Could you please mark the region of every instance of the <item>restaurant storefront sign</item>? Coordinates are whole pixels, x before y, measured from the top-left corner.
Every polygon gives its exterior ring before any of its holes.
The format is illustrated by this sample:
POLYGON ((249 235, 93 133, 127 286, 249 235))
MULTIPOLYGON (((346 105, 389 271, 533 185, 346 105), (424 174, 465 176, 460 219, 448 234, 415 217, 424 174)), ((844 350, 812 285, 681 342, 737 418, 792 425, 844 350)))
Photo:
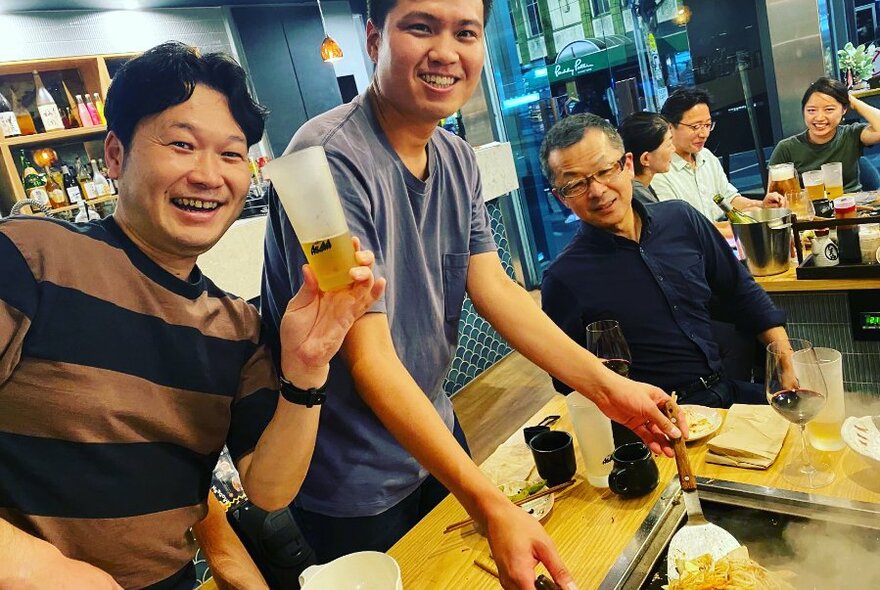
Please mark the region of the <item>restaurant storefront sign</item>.
POLYGON ((635 57, 634 48, 630 43, 625 46, 617 45, 578 57, 559 62, 548 66, 548 79, 551 84, 572 79, 582 75, 592 73, 599 70, 606 69, 627 63, 629 59, 635 57))
POLYGON ((603 51, 594 54, 569 60, 554 64, 548 67, 548 78, 550 83, 571 79, 584 74, 590 73, 600 68, 607 67, 607 60, 603 51))

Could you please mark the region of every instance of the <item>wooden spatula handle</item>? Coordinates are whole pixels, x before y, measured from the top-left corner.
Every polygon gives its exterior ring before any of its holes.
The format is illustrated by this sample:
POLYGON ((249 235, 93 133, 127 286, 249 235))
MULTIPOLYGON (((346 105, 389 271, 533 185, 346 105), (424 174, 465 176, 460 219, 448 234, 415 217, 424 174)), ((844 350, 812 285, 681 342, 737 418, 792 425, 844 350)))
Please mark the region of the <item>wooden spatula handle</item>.
MULTIPOLYGON (((683 437, 672 440, 679 477, 680 483, 682 490, 688 491, 697 489, 696 479, 688 457, 685 441, 683 437)), ((676 426, 678 426, 679 407, 673 398, 666 403, 666 413, 676 426)))

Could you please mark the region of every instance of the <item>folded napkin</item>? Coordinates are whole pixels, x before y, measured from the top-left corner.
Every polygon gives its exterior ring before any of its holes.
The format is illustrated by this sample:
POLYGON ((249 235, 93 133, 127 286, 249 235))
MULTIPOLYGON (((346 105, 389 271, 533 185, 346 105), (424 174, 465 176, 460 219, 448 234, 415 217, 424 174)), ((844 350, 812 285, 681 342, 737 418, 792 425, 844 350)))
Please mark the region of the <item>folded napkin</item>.
POLYGON ((789 428, 789 422, 780 416, 770 406, 736 404, 731 407, 727 414, 725 422, 719 434, 707 443, 707 462, 753 469, 766 469, 774 462, 780 451, 789 428))

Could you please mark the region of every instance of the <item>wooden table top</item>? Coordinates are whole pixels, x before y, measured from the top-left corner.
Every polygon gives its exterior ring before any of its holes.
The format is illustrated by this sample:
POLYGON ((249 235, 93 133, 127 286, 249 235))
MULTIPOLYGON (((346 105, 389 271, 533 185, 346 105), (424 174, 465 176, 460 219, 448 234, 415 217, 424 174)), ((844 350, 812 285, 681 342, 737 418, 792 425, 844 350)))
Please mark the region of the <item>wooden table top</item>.
MULTIPOLYGON (((641 498, 624 500, 607 490, 598 490, 583 480, 557 496, 555 506, 543 523, 580 588, 597 588, 634 535, 668 483, 676 476, 674 459, 657 458, 661 482, 652 493, 641 498)), ((500 588, 497 580, 474 565, 474 559, 491 562, 487 540, 469 528, 443 535, 443 530, 449 524, 467 518, 467 514, 454 497, 449 496, 387 552, 400 564, 406 590, 470 589, 475 590, 500 588)), ((833 454, 837 478, 831 485, 817 490, 798 489, 780 478, 781 467, 797 438, 792 425, 779 458, 767 471, 735 468, 705 463, 706 439, 689 444, 690 457, 697 475, 748 484, 755 484, 880 504, 880 473, 870 471, 864 461, 848 449, 833 454)), ((498 470, 500 462, 510 462, 522 457, 522 432, 518 429, 482 466, 484 471, 498 470)), ((525 424, 536 424, 546 415, 557 414, 563 416, 554 428, 573 432, 563 396, 556 396, 525 424)), ((532 466, 529 454, 528 461, 518 466, 523 479, 532 466)), ((579 472, 581 468, 581 455, 577 452, 579 472)))
POLYGON ((880 279, 836 279, 832 280, 822 279, 816 279, 806 280, 797 278, 796 274, 797 260, 792 260, 789 268, 786 272, 775 275, 760 277, 755 277, 755 281, 768 293, 800 292, 840 291, 880 289, 880 279))

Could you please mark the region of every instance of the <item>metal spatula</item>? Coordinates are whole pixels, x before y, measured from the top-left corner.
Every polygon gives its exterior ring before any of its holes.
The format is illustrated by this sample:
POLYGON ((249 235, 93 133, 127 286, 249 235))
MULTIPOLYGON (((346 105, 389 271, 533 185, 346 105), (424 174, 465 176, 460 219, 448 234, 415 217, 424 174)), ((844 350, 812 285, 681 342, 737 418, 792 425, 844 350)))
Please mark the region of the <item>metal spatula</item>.
MULTIPOLYGON (((673 441, 676 462, 687 515, 687 521, 684 527, 675 533, 669 544, 667 558, 667 575, 670 580, 677 579, 679 575, 675 566, 676 560, 690 560, 707 553, 711 554, 714 560, 718 560, 741 545, 728 531, 707 521, 703 513, 697 490, 696 480, 688 457, 684 439, 680 437, 673 441)), ((666 404, 666 414, 677 425, 678 407, 674 397, 666 404)))

